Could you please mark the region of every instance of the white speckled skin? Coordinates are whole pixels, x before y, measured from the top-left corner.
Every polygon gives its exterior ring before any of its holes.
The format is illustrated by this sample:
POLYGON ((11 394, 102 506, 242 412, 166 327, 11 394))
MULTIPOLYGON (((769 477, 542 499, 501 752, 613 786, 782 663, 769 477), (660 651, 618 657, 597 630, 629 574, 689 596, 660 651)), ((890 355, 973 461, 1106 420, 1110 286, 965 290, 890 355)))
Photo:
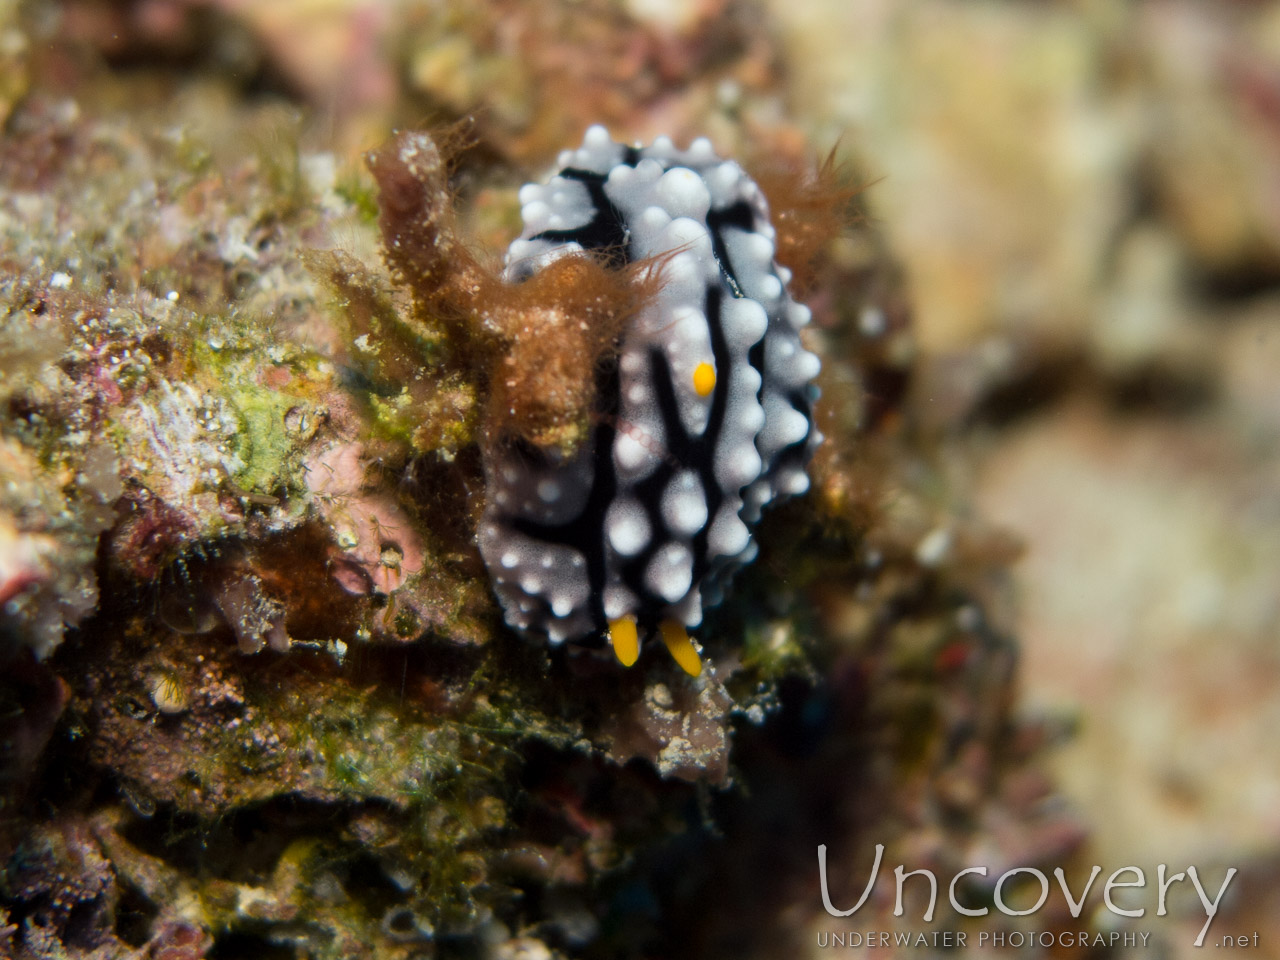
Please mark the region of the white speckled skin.
POLYGON ((544 634, 554 643, 599 641, 611 620, 634 615, 644 636, 666 619, 697 627, 704 605, 718 602, 732 573, 756 556, 750 529, 767 503, 808 490, 805 466, 820 437, 809 416, 820 362, 799 341, 810 312, 785 291, 790 272, 773 261, 775 235, 761 191, 736 163, 718 158, 705 138, 680 151, 665 137, 642 149, 615 144, 602 127, 592 127, 579 148, 560 154, 561 172, 544 184, 527 184, 520 193, 525 229, 507 252, 507 279, 519 283, 556 258, 589 250, 616 264, 663 256, 662 286, 624 334, 616 366, 602 382, 600 419, 589 444, 566 462, 551 462, 537 451, 506 450, 491 454, 485 467, 489 498, 478 541, 509 624, 522 632, 544 634), (703 397, 695 387, 695 372, 701 364, 715 369, 714 388, 703 397))

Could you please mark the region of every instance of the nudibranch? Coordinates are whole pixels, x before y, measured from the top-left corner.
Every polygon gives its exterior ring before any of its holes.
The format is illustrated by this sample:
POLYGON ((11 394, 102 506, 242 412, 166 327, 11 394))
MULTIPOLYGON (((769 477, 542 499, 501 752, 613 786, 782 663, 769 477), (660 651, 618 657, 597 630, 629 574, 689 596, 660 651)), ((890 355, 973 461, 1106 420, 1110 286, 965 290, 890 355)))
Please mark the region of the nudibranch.
POLYGON ((544 184, 527 184, 520 192, 524 230, 508 249, 504 280, 518 285, 561 257, 589 255, 617 268, 649 259, 660 265, 660 282, 621 335, 617 350, 596 370, 597 398, 589 439, 569 455, 557 456, 520 443, 497 448, 486 457, 487 505, 479 527, 479 545, 509 625, 523 633, 545 636, 552 643, 609 644, 623 666, 635 664, 643 641, 658 635, 682 668, 696 677, 703 667, 688 630, 701 624, 704 608, 719 602, 732 575, 758 553, 751 531, 767 504, 808 490, 807 464, 821 437, 811 417, 820 360, 800 343, 811 311, 788 295, 789 270, 775 262, 775 235, 762 191, 737 163, 719 158, 705 138, 681 150, 665 137, 644 148, 618 144, 599 126, 588 129, 581 147, 561 153, 558 172, 544 184))

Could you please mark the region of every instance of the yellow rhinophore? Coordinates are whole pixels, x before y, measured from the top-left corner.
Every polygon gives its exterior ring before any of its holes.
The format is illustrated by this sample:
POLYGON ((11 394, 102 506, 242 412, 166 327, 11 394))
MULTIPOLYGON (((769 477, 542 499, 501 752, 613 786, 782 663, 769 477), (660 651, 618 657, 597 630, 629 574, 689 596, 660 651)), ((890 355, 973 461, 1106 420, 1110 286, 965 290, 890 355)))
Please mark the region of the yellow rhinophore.
POLYGON ((622 618, 609 621, 609 632, 614 654, 621 664, 625 667, 630 667, 638 660, 639 650, 639 645, 636 620, 632 615, 622 618))
POLYGON ((715 368, 709 363, 703 362, 696 367, 693 374, 693 385, 696 393, 703 397, 708 396, 714 389, 716 382, 716 375, 715 368))
POLYGON ((659 625, 663 641, 678 665, 693 677, 699 676, 702 670, 701 660, 684 626, 677 621, 665 620, 659 625))

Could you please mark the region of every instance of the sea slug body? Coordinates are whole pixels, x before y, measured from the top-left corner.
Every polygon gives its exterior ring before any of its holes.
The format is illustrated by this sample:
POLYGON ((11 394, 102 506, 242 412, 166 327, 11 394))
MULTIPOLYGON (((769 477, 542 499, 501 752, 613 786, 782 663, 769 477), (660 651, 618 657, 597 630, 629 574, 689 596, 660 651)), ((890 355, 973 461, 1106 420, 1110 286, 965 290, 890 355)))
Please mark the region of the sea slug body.
POLYGON ((508 250, 505 281, 519 284, 561 257, 589 254, 617 267, 652 258, 661 270, 661 283, 623 333, 618 348, 596 372, 598 401, 590 440, 566 457, 515 444, 494 449, 486 457, 487 506, 480 525, 479 544, 509 625, 524 633, 544 635, 553 643, 610 643, 620 663, 632 665, 645 638, 659 636, 685 671, 697 676, 702 664, 686 630, 700 625, 705 607, 719 602, 732 575, 757 554, 751 531, 766 504, 808 490, 806 465, 821 437, 811 419, 819 361, 799 340, 811 312, 788 295, 789 270, 774 261, 775 237, 764 195, 738 164, 718 158, 705 138, 680 151, 665 137, 642 149, 613 142, 603 127, 592 127, 579 148, 561 153, 559 174, 520 190, 524 229, 508 250))

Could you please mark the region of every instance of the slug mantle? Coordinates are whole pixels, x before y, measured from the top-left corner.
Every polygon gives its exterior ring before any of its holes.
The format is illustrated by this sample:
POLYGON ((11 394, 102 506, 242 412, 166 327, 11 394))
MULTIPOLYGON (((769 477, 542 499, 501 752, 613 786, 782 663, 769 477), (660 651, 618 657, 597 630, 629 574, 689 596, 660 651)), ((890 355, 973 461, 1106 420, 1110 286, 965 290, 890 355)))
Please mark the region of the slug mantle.
POLYGON ((700 657, 686 630, 701 624, 704 607, 718 603, 734 573, 757 555, 751 529, 769 503, 808 490, 807 463, 820 439, 811 416, 819 358, 801 345, 799 332, 810 320, 809 310, 789 296, 790 271, 774 261, 776 236, 763 194, 737 163, 718 158, 705 138, 680 151, 665 137, 642 149, 617 143, 599 126, 588 129, 581 147, 561 154, 560 171, 545 184, 527 184, 520 193, 525 230, 508 251, 504 281, 517 287, 572 262, 590 260, 616 272, 649 262, 660 276, 595 366, 595 396, 588 439, 568 454, 516 441, 491 444, 484 457, 488 501, 479 527, 479 545, 510 627, 560 643, 609 644, 622 665, 634 664, 645 639, 659 635, 681 667, 696 677, 701 671, 700 657))

